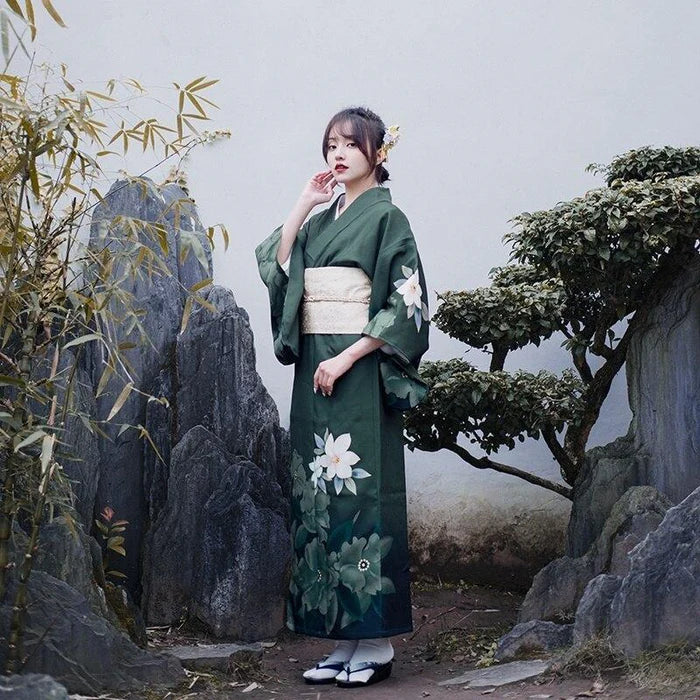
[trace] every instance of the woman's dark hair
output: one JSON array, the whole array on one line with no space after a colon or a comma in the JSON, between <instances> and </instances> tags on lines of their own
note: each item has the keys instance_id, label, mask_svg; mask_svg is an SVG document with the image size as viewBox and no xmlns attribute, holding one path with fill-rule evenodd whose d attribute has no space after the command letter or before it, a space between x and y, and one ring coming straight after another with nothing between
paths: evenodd
<instances>
[{"instance_id":1,"label":"woman's dark hair","mask_svg":"<svg viewBox=\"0 0 700 700\"><path fill-rule=\"evenodd\" d=\"M349 129L350 133L342 133L341 135L356 142L360 150L365 156L370 164L376 161L378 149L382 146L386 128L380 117L369 109L362 107L350 107L339 112L332 117L327 126L323 138L322 149L324 160L326 160L329 147L328 141L331 130L337 125ZM381 184L389 179L389 173L381 162L374 169L375 178Z\"/></svg>"}]
</instances>

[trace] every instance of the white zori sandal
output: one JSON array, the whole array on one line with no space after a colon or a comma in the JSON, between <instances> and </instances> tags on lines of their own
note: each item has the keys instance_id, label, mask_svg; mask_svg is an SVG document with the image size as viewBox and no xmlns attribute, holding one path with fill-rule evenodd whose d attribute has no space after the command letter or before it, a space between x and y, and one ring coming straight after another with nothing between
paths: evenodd
<instances>
[{"instance_id":1,"label":"white zori sandal","mask_svg":"<svg viewBox=\"0 0 700 700\"><path fill-rule=\"evenodd\" d=\"M303 677L306 683L311 684L324 684L333 683L338 673L342 672L345 666L351 658L357 646L357 640L341 640L337 642L336 647L330 654L326 655L318 662L314 668L309 669L303 673Z\"/></svg>"},{"instance_id":2,"label":"white zori sandal","mask_svg":"<svg viewBox=\"0 0 700 700\"><path fill-rule=\"evenodd\" d=\"M356 687L367 686L382 681L390 676L392 667L393 660L388 662L383 663L371 661L366 661L350 664L346 664L344 669L348 679L335 678L336 685L342 687ZM357 674L358 678L352 679L353 674ZM372 671L369 675L365 671Z\"/></svg>"}]
</instances>

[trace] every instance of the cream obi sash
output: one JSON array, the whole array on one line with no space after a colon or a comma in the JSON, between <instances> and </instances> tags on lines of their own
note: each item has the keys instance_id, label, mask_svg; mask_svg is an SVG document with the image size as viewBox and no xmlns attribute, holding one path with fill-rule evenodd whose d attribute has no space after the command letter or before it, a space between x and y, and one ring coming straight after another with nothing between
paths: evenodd
<instances>
[{"instance_id":1,"label":"cream obi sash","mask_svg":"<svg viewBox=\"0 0 700 700\"><path fill-rule=\"evenodd\" d=\"M361 268L346 266L325 266L327 267L306 268L304 272L304 291L301 309L301 332L305 334L315 333L320 334L332 334L337 333L360 334L368 322L371 287L371 280Z\"/></svg>"}]
</instances>

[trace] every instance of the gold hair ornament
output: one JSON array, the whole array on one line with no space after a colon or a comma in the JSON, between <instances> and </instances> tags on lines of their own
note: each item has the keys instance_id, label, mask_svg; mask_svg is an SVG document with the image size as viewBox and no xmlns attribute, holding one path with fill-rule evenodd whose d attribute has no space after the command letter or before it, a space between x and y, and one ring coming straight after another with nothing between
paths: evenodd
<instances>
[{"instance_id":1,"label":"gold hair ornament","mask_svg":"<svg viewBox=\"0 0 700 700\"><path fill-rule=\"evenodd\" d=\"M378 154L382 157L385 162L388 158L388 151L392 149L397 142L400 136L399 131L399 125L392 125L386 129L382 144L378 150Z\"/></svg>"}]
</instances>

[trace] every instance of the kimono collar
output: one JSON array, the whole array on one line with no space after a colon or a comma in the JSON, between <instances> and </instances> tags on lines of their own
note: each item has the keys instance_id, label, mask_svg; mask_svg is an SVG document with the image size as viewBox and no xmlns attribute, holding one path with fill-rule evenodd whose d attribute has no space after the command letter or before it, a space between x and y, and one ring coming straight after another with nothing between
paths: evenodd
<instances>
[{"instance_id":1,"label":"kimono collar","mask_svg":"<svg viewBox=\"0 0 700 700\"><path fill-rule=\"evenodd\" d=\"M391 196L389 188L377 186L364 191L352 202L346 208L340 216L339 219L349 212L353 208L356 203L362 202L362 205L357 209L360 209L364 206L368 206L377 201L385 200L391 202ZM338 201L345 193L340 193L330 208L333 212L337 210Z\"/></svg>"},{"instance_id":2,"label":"kimono collar","mask_svg":"<svg viewBox=\"0 0 700 700\"><path fill-rule=\"evenodd\" d=\"M336 238L338 234L346 228L369 208L378 203L384 201L391 202L391 195L388 188L379 186L367 189L350 203L338 218L334 218L337 209L338 199L342 196L341 192L333 203L325 212L320 222L320 230L309 239L305 251L314 265L328 247Z\"/></svg>"}]
</instances>

